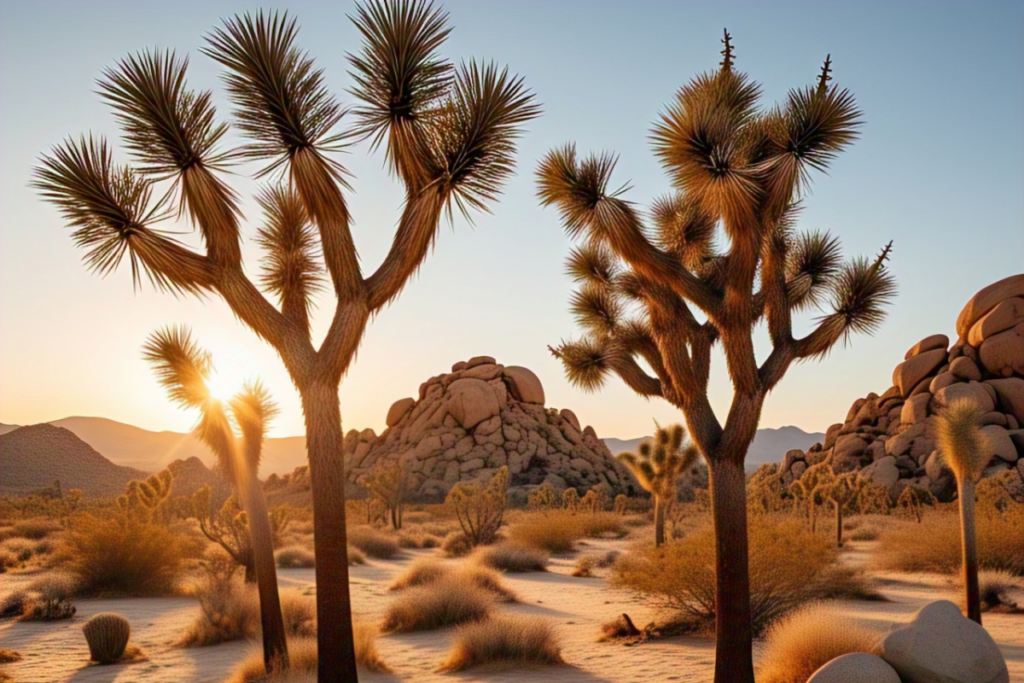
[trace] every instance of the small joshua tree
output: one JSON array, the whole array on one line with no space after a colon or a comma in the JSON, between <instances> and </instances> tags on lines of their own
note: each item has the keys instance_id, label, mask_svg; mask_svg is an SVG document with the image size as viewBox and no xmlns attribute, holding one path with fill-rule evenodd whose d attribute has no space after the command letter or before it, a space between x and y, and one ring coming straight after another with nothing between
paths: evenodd
<instances>
[{"instance_id":1,"label":"small joshua tree","mask_svg":"<svg viewBox=\"0 0 1024 683\"><path fill-rule=\"evenodd\" d=\"M708 463L716 549L716 682L747 683L754 681L744 465L766 398L794 363L824 358L835 344L855 333L875 331L883 319L885 305L896 290L885 265L890 250L887 246L876 259L842 260L839 241L826 233L798 233L795 224L813 171L822 171L856 138L861 118L852 93L833 84L828 57L815 84L790 91L779 106L759 107L760 87L737 69L730 37L726 34L720 68L699 75L683 87L652 129L653 147L673 186L671 193L655 201L647 213L625 198L627 187L611 185L615 159L610 153L579 158L572 144L553 150L542 161L537 173L541 203L557 205L566 231L580 244L569 257L569 274L582 285L570 305L585 333L581 340L565 342L551 350L563 363L570 381L586 390L596 390L614 373L640 396L664 398L683 413L691 436ZM734 394L723 425L708 399L712 347L721 343ZM793 314L816 306L825 310L807 336L795 335ZM764 354L755 354L754 333L764 322L771 345Z\"/></svg>"},{"instance_id":2,"label":"small joshua tree","mask_svg":"<svg viewBox=\"0 0 1024 683\"><path fill-rule=\"evenodd\" d=\"M923 518L922 510L924 506L934 504L934 499L930 492L922 488L915 486L907 486L901 493L896 502L897 507L905 512L909 515L914 517L917 523L921 523Z\"/></svg>"},{"instance_id":3,"label":"small joshua tree","mask_svg":"<svg viewBox=\"0 0 1024 683\"><path fill-rule=\"evenodd\" d=\"M817 516L817 507L825 501L826 488L835 478L829 459L807 468L801 477L791 483L789 489L799 501L804 503L808 525L812 533L816 532Z\"/></svg>"},{"instance_id":4,"label":"small joshua tree","mask_svg":"<svg viewBox=\"0 0 1024 683\"><path fill-rule=\"evenodd\" d=\"M681 474L692 466L700 452L693 444L685 443L686 433L684 428L678 424L665 428L658 427L652 441L645 441L640 444L637 453L620 453L617 457L629 468L643 488L651 493L654 499L655 511L655 543L657 548L665 543L665 522L667 507L675 501L678 479Z\"/></svg>"},{"instance_id":5,"label":"small joshua tree","mask_svg":"<svg viewBox=\"0 0 1024 683\"><path fill-rule=\"evenodd\" d=\"M393 528L397 530L402 529L402 520L408 494L408 470L402 462L387 462L379 461L368 473L361 478L360 483L369 491L371 496L377 499L385 509Z\"/></svg>"},{"instance_id":6,"label":"small joshua tree","mask_svg":"<svg viewBox=\"0 0 1024 683\"><path fill-rule=\"evenodd\" d=\"M824 498L832 504L835 513L836 523L836 543L839 548L843 548L843 518L846 511L857 499L866 482L854 471L836 476L833 480L822 483Z\"/></svg>"},{"instance_id":7,"label":"small joshua tree","mask_svg":"<svg viewBox=\"0 0 1024 683\"><path fill-rule=\"evenodd\" d=\"M553 487L549 482L544 482L530 493L528 497L528 506L532 509L544 511L551 510L556 504L556 499Z\"/></svg>"},{"instance_id":8,"label":"small joshua tree","mask_svg":"<svg viewBox=\"0 0 1024 683\"><path fill-rule=\"evenodd\" d=\"M966 593L967 616L981 625L981 615L975 518L975 486L988 463L989 452L980 428L981 409L974 403L966 400L957 400L938 414L937 437L939 449L943 459L953 473L957 483L962 537L962 568Z\"/></svg>"},{"instance_id":9,"label":"small joshua tree","mask_svg":"<svg viewBox=\"0 0 1024 683\"><path fill-rule=\"evenodd\" d=\"M751 511L759 514L780 511L784 504L784 486L781 476L778 472L779 466L773 463L767 463L760 466L751 476L747 484L747 493L748 505Z\"/></svg>"},{"instance_id":10,"label":"small joshua tree","mask_svg":"<svg viewBox=\"0 0 1024 683\"><path fill-rule=\"evenodd\" d=\"M165 469L142 480L132 480L126 485L124 493L115 500L120 511L131 519L145 523L167 522L166 506L173 482L173 473L169 470Z\"/></svg>"},{"instance_id":11,"label":"small joshua tree","mask_svg":"<svg viewBox=\"0 0 1024 683\"><path fill-rule=\"evenodd\" d=\"M455 513L463 532L471 545L476 546L493 542L502 524L507 501L508 471L504 466L485 484L460 482L454 485L447 495L445 502Z\"/></svg>"},{"instance_id":12,"label":"small joshua tree","mask_svg":"<svg viewBox=\"0 0 1024 683\"><path fill-rule=\"evenodd\" d=\"M225 405L211 394L207 382L213 368L211 356L194 342L189 331L183 327L172 327L153 333L144 347L144 358L152 364L159 381L166 389L171 400L188 409L197 409L200 417L194 434L217 456L219 468L227 475L246 514L260 601L265 669L268 674L289 668L289 660L277 584L276 565L273 553L273 536L264 494L257 475L267 428L278 409L261 382L249 384Z\"/></svg>"},{"instance_id":13,"label":"small joshua tree","mask_svg":"<svg viewBox=\"0 0 1024 683\"><path fill-rule=\"evenodd\" d=\"M577 513L580 503L580 497L576 488L574 487L567 487L563 492L561 498L563 508L573 514Z\"/></svg>"}]
</instances>

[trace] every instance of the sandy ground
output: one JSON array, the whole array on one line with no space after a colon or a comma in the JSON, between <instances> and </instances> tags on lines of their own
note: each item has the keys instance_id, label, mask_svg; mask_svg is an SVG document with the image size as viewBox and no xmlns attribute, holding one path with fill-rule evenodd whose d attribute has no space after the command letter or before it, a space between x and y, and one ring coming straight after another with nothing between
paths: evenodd
<instances>
[{"instance_id":1,"label":"sandy ground","mask_svg":"<svg viewBox=\"0 0 1024 683\"><path fill-rule=\"evenodd\" d=\"M629 647L620 644L595 642L600 624L626 611L639 626L653 620L657 610L629 592L610 588L604 578L571 578L574 557L553 558L550 572L506 576L507 583L519 596L521 603L500 606L501 610L545 617L555 623L567 665L558 667L471 670L460 674L440 674L433 672L444 658L452 637L451 630L380 637L377 645L392 674L363 674L360 679L372 683L451 681L594 683L602 682L711 681L715 646L710 638L676 637ZM0 647L16 650L25 658L4 668L17 682L162 683L189 681L217 683L255 646L241 642L187 649L169 646L199 611L193 598L157 598L153 599L80 600L75 619L48 623L4 622L0 627ZM926 602L952 595L948 577L930 575L876 574L888 602L843 602L840 610L882 633L894 624L907 621ZM141 662L103 667L88 665L88 650L81 632L81 624L92 615L106 610L124 614L132 623L134 641L149 657ZM353 604L358 617L378 621L391 597L386 585L414 559L436 551L407 551L401 559L352 568ZM1024 682L1024 615L986 614L984 621L1009 663L1011 681ZM280 570L280 585L315 590L313 570ZM0 596L6 595L32 578L8 574L0 578ZM865 559L872 544L853 544L844 559L856 565ZM626 541L588 541L583 552L625 548Z\"/></svg>"}]
</instances>

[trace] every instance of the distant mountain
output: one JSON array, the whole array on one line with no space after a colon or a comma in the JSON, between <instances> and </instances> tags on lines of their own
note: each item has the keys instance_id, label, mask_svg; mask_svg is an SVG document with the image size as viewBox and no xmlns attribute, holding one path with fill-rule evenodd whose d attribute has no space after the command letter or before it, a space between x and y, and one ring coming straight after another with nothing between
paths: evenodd
<instances>
[{"instance_id":1,"label":"distant mountain","mask_svg":"<svg viewBox=\"0 0 1024 683\"><path fill-rule=\"evenodd\" d=\"M115 464L103 456L69 430L48 424L21 427L0 435L0 493L18 495L30 493L53 484L58 479L63 489L80 488L87 496L111 496L121 494L127 481L146 476L145 472Z\"/></svg>"},{"instance_id":2,"label":"distant mountain","mask_svg":"<svg viewBox=\"0 0 1024 683\"><path fill-rule=\"evenodd\" d=\"M0 435L2 435L19 428L20 425L16 425L0 424Z\"/></svg>"},{"instance_id":3,"label":"distant mountain","mask_svg":"<svg viewBox=\"0 0 1024 683\"><path fill-rule=\"evenodd\" d=\"M186 460L196 458L208 467L213 467L216 459L209 449L191 434L168 431L154 432L108 419L95 417L69 417L49 423L67 429L115 463L151 472L163 469L176 460ZM272 438L266 439L259 476L265 477L272 473L284 474L292 471L296 467L307 463L305 436Z\"/></svg>"},{"instance_id":4,"label":"distant mountain","mask_svg":"<svg viewBox=\"0 0 1024 683\"><path fill-rule=\"evenodd\" d=\"M821 433L808 433L794 426L785 426L776 429L770 428L759 429L747 453L746 466L750 469L765 463L779 462L788 450L795 449L806 450L815 443L824 440L825 435ZM625 440L612 438L603 439L613 455L621 452L634 451L646 437Z\"/></svg>"}]
</instances>

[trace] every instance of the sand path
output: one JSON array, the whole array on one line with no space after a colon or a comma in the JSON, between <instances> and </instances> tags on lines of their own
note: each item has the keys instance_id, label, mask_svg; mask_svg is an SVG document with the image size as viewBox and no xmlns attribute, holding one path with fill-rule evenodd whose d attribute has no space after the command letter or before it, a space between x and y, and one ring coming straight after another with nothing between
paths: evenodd
<instances>
[{"instance_id":1,"label":"sand path","mask_svg":"<svg viewBox=\"0 0 1024 683\"><path fill-rule=\"evenodd\" d=\"M507 584L519 595L520 603L500 606L502 611L541 616L553 621L562 642L566 666L502 669L479 669L459 674L439 674L434 671L444 658L452 638L451 630L383 636L377 641L381 655L394 672L360 676L367 683L421 682L610 683L662 681L701 682L712 680L715 643L709 638L679 637L628 647L620 644L595 642L600 624L626 611L639 626L653 620L658 610L627 591L610 588L605 578L571 578L575 556L553 558L550 572L506 576ZM181 649L170 645L199 611L193 598L156 598L152 599L79 600L77 616L72 620L47 623L4 622L0 627L0 646L22 652L24 659L5 668L16 682L128 683L220 682L254 646L240 642L201 648ZM931 575L877 574L889 602L842 602L840 610L882 633L894 623L907 621L918 608L938 597L950 597L950 585L947 577ZM91 614L112 610L130 618L134 640L148 655L147 661L104 667L87 665L88 652L80 626ZM386 586L412 561L435 551L406 551L400 560L372 562L352 569L353 606L359 618L378 621L391 598ZM985 623L1009 662L1011 681L1024 681L1024 615L986 614ZM280 570L280 584L315 591L314 570ZM0 579L0 597L23 585L27 578L9 574ZM588 541L583 552L625 548L626 541ZM870 544L854 544L846 556L851 563L860 563L870 550Z\"/></svg>"}]
</instances>

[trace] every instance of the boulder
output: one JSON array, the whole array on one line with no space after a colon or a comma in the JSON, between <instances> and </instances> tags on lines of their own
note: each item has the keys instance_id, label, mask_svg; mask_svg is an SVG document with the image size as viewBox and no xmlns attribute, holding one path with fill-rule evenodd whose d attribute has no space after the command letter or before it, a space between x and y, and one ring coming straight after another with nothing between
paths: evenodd
<instances>
[{"instance_id":1,"label":"boulder","mask_svg":"<svg viewBox=\"0 0 1024 683\"><path fill-rule=\"evenodd\" d=\"M991 386L996 392L999 406L1002 412L1013 416L1018 423L1024 423L1024 379L1016 378L999 379L987 380L984 384Z\"/></svg>"},{"instance_id":2,"label":"boulder","mask_svg":"<svg viewBox=\"0 0 1024 683\"><path fill-rule=\"evenodd\" d=\"M1017 450L1018 456L1021 460L1024 460L1024 429L1016 429L1012 430L1008 430L1007 433Z\"/></svg>"},{"instance_id":3,"label":"boulder","mask_svg":"<svg viewBox=\"0 0 1024 683\"><path fill-rule=\"evenodd\" d=\"M857 462L868 446L868 442L860 436L855 434L846 434L838 438L835 445L833 453L833 461L835 469L847 471L851 468L847 465L848 461Z\"/></svg>"},{"instance_id":4,"label":"boulder","mask_svg":"<svg viewBox=\"0 0 1024 683\"><path fill-rule=\"evenodd\" d=\"M950 385L941 389L934 394L931 407L933 413L947 407L955 401L962 400L967 400L976 404L983 414L995 410L995 402L989 392L981 382L970 382L968 383L958 383Z\"/></svg>"},{"instance_id":5,"label":"boulder","mask_svg":"<svg viewBox=\"0 0 1024 683\"><path fill-rule=\"evenodd\" d=\"M890 456L886 456L861 469L860 476L870 480L874 483L890 488L898 481L900 472L896 465L896 458Z\"/></svg>"},{"instance_id":6,"label":"boulder","mask_svg":"<svg viewBox=\"0 0 1024 683\"><path fill-rule=\"evenodd\" d=\"M949 345L949 338L943 334L934 334L923 339L909 349L905 355L905 361L924 352L939 349L945 352Z\"/></svg>"},{"instance_id":7,"label":"boulder","mask_svg":"<svg viewBox=\"0 0 1024 683\"><path fill-rule=\"evenodd\" d=\"M999 376L1008 377L1015 373L1024 377L1024 322L1020 322L1012 328L994 335L986 339L979 348L979 356L982 364L989 373Z\"/></svg>"},{"instance_id":8,"label":"boulder","mask_svg":"<svg viewBox=\"0 0 1024 683\"><path fill-rule=\"evenodd\" d=\"M530 370L524 367L514 366L504 367L503 374L508 383L509 389L515 399L522 402L544 405L545 397L543 387L538 377Z\"/></svg>"},{"instance_id":9,"label":"boulder","mask_svg":"<svg viewBox=\"0 0 1024 683\"><path fill-rule=\"evenodd\" d=\"M1024 274L1018 274L1002 279L978 291L964 307L958 317L955 330L962 339L969 339L970 330L978 320L1004 300L1014 297L1024 297Z\"/></svg>"},{"instance_id":10,"label":"boulder","mask_svg":"<svg viewBox=\"0 0 1024 683\"><path fill-rule=\"evenodd\" d=\"M949 371L956 377L962 380L969 381L980 381L982 378L981 372L977 365L972 359L965 357L961 357L956 359L950 364Z\"/></svg>"},{"instance_id":11,"label":"boulder","mask_svg":"<svg viewBox=\"0 0 1024 683\"><path fill-rule=\"evenodd\" d=\"M945 463L939 451L935 449L928 457L925 464L925 474L933 481L937 480L944 476L950 476L951 472Z\"/></svg>"},{"instance_id":12,"label":"boulder","mask_svg":"<svg viewBox=\"0 0 1024 683\"><path fill-rule=\"evenodd\" d=\"M496 360L492 357L488 356L477 356L469 359L463 368L467 370L480 365L489 364L496 364Z\"/></svg>"},{"instance_id":13,"label":"boulder","mask_svg":"<svg viewBox=\"0 0 1024 683\"><path fill-rule=\"evenodd\" d=\"M1001 426L993 425L982 426L980 431L987 443L990 455L996 456L1005 461L1011 463L1015 463L1018 459L1017 450L1007 430Z\"/></svg>"},{"instance_id":14,"label":"boulder","mask_svg":"<svg viewBox=\"0 0 1024 683\"><path fill-rule=\"evenodd\" d=\"M900 387L901 394L905 398L909 396L914 388L923 380L928 377L945 362L947 355L944 347L922 352L909 358L894 369L893 376L893 383Z\"/></svg>"},{"instance_id":15,"label":"boulder","mask_svg":"<svg viewBox=\"0 0 1024 683\"><path fill-rule=\"evenodd\" d=\"M460 378L451 383L448 388L448 411L463 429L468 430L480 423L499 414L500 408L497 398L492 390L485 381L471 378Z\"/></svg>"},{"instance_id":16,"label":"boulder","mask_svg":"<svg viewBox=\"0 0 1024 683\"><path fill-rule=\"evenodd\" d=\"M917 612L909 623L894 628L882 641L879 648L881 657L896 671L903 683L1009 683L1009 675L1005 660L994 640L983 627L964 617L957 606L950 601L940 600L926 605Z\"/></svg>"},{"instance_id":17,"label":"boulder","mask_svg":"<svg viewBox=\"0 0 1024 683\"><path fill-rule=\"evenodd\" d=\"M386 416L386 426L391 427L398 423L416 404L416 400L410 397L401 399L392 404Z\"/></svg>"},{"instance_id":18,"label":"boulder","mask_svg":"<svg viewBox=\"0 0 1024 683\"><path fill-rule=\"evenodd\" d=\"M869 653L848 653L835 658L826 663L812 674L806 683L901 683L900 678L896 671L881 658Z\"/></svg>"},{"instance_id":19,"label":"boulder","mask_svg":"<svg viewBox=\"0 0 1024 683\"><path fill-rule=\"evenodd\" d=\"M580 423L577 417L574 412L568 409L562 409L559 414L562 419L566 421L574 427L577 431L581 431Z\"/></svg>"},{"instance_id":20,"label":"boulder","mask_svg":"<svg viewBox=\"0 0 1024 683\"><path fill-rule=\"evenodd\" d=\"M945 387L958 382L958 378L951 372L943 372L932 378L929 384L929 392L933 394ZM970 361L970 359L963 358L966 360Z\"/></svg>"},{"instance_id":21,"label":"boulder","mask_svg":"<svg viewBox=\"0 0 1024 683\"><path fill-rule=\"evenodd\" d=\"M1008 427L1008 423L1007 416L1001 412L993 411L982 415L980 419L980 425L997 425L1004 428Z\"/></svg>"},{"instance_id":22,"label":"boulder","mask_svg":"<svg viewBox=\"0 0 1024 683\"><path fill-rule=\"evenodd\" d=\"M827 429L825 438L824 447L825 450L832 448L841 432L844 425L841 423L837 423L832 425Z\"/></svg>"},{"instance_id":23,"label":"boulder","mask_svg":"<svg viewBox=\"0 0 1024 683\"><path fill-rule=\"evenodd\" d=\"M998 333L1009 329L1013 327L1024 319L1024 297L1012 297L1002 301L977 321L971 328L968 334L967 341L974 346L980 346L984 340Z\"/></svg>"},{"instance_id":24,"label":"boulder","mask_svg":"<svg viewBox=\"0 0 1024 683\"><path fill-rule=\"evenodd\" d=\"M780 471L782 473L788 472L794 463L799 460L804 460L805 458L804 452L799 449L791 449L785 453L782 463Z\"/></svg>"},{"instance_id":25,"label":"boulder","mask_svg":"<svg viewBox=\"0 0 1024 683\"><path fill-rule=\"evenodd\" d=\"M792 464L791 470L792 474L795 479L799 479L806 470L807 468L807 463L804 461L797 461Z\"/></svg>"},{"instance_id":26,"label":"boulder","mask_svg":"<svg viewBox=\"0 0 1024 683\"><path fill-rule=\"evenodd\" d=\"M922 421L927 417L927 411L929 403L932 397L931 393L921 393L910 398L904 403L901 411L900 420L903 425L910 425Z\"/></svg>"}]
</instances>

